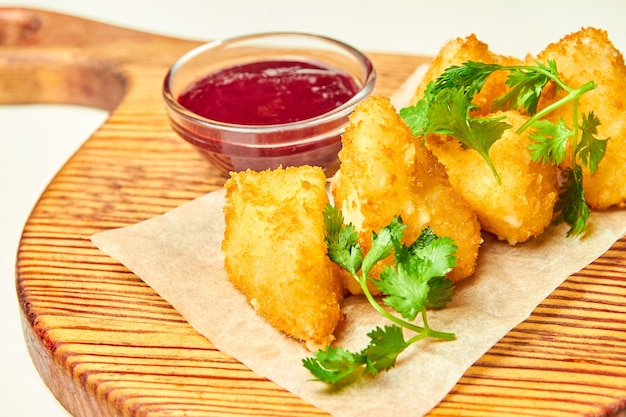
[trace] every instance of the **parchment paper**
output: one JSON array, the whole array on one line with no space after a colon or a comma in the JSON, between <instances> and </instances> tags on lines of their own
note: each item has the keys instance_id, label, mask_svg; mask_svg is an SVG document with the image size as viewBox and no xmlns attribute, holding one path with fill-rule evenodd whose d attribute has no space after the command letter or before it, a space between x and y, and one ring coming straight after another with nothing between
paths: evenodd
<instances>
[{"instance_id":1,"label":"parchment paper","mask_svg":"<svg viewBox=\"0 0 626 417\"><path fill-rule=\"evenodd\" d=\"M434 329L455 332L458 339L450 342L423 340L402 353L395 368L342 391L330 393L323 384L311 381L311 377L300 361L311 354L298 343L276 331L258 316L226 278L220 249L224 226L222 211L225 193L220 190L181 206L163 215L129 227L107 231L92 236L92 240L101 250L119 261L140 277L174 307L197 330L223 352L236 358L259 374L268 378L310 403L336 416L423 416L444 397L468 368L505 334L528 316L537 305L571 274L578 271L598 257L626 232L626 212L619 211L591 214L590 233L582 239L564 238L566 227L552 227L539 238L516 247L488 239L481 249L478 269L474 277L459 285L452 303L444 310L431 312L429 322ZM344 305L348 321L338 334L337 344L358 351L367 344L366 333L376 326L385 324L360 297L349 297Z\"/></svg>"},{"instance_id":2,"label":"parchment paper","mask_svg":"<svg viewBox=\"0 0 626 417\"><path fill-rule=\"evenodd\" d=\"M470 366L511 329L528 317L535 307L569 276L595 260L626 232L626 210L592 214L587 233L583 238L565 238L566 226L552 227L539 238L515 247L487 238L480 251L478 268L474 276L459 284L452 303L445 310L429 312L429 323L433 329L454 332L457 340L449 342L423 340L412 346L400 356L396 368L339 391L331 391L323 384L311 381L311 376L301 363L302 359L311 355L301 344L276 331L258 316L226 278L221 250L224 227L223 213L224 191L220 190L193 201L156 218L125 228L107 231L92 236L92 241L105 253L118 260L141 278L175 308L198 331L209 339L217 348L310 403L338 417L367 416L422 416L438 404ZM348 297L343 305L348 321L336 334L336 344L354 350L361 350L367 343L367 333L377 325L387 325L361 297ZM425 70L422 66L392 100L398 106L405 101L418 76Z\"/></svg>"}]
</instances>

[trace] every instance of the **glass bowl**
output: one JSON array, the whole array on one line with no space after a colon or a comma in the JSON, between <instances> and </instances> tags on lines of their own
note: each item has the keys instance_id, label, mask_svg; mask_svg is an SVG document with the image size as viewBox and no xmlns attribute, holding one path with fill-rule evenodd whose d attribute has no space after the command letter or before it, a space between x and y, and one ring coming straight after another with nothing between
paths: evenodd
<instances>
[{"instance_id":1,"label":"glass bowl","mask_svg":"<svg viewBox=\"0 0 626 417\"><path fill-rule=\"evenodd\" d=\"M337 169L339 164L337 155L341 147L341 136L347 123L347 118L356 105L372 93L376 80L376 71L368 57L356 49L342 42L326 37L307 33L281 32L248 35L207 43L185 54L174 63L164 79L163 92L167 113L173 130L193 146L211 163L226 175L231 171L275 169L279 166L313 165L322 167L330 177ZM191 111L179 103L180 95L197 82L208 75L245 64L265 61L302 61L329 68L349 76L356 83L357 91L348 101L321 115L287 123L269 124L250 124L228 123L203 117Z\"/></svg>"}]
</instances>

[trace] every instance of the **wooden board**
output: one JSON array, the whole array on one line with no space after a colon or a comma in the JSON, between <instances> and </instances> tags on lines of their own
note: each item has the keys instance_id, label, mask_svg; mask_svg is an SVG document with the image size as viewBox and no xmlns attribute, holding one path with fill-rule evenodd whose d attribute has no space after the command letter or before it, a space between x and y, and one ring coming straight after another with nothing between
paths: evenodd
<instances>
[{"instance_id":1,"label":"wooden board","mask_svg":"<svg viewBox=\"0 0 626 417\"><path fill-rule=\"evenodd\" d=\"M34 362L45 382L65 407L76 416L305 416L326 415L213 348L211 342L194 331L180 315L139 278L94 247L88 237L94 233L128 225L157 216L223 185L224 178L170 130L161 97L161 84L166 70L177 57L200 43L154 35L43 11L19 9L0 9L0 103L68 103L93 106L111 111L109 119L69 160L43 193L24 228L17 259L16 287L21 307L24 332ZM535 310L530 318L511 331L472 367L430 416L614 416L626 408L626 240L621 240L600 259L567 280ZM424 57L371 53L379 74L377 93L390 95L419 64L429 61Z\"/></svg>"}]
</instances>

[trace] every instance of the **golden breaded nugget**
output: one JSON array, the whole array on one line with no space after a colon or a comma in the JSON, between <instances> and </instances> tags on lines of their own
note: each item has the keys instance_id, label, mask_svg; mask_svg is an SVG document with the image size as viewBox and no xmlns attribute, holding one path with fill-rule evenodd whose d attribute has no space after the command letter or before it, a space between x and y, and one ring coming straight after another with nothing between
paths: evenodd
<instances>
[{"instance_id":1,"label":"golden breaded nugget","mask_svg":"<svg viewBox=\"0 0 626 417\"><path fill-rule=\"evenodd\" d=\"M490 51L487 44L478 40L476 36L473 34L463 39L459 38L451 40L445 43L431 64L428 70L418 86L411 101L411 106L422 98L428 84L438 78L448 67L462 64L469 61L503 65L516 65L523 62L519 59L496 54ZM506 92L505 80L507 75L505 71L498 71L491 75L486 81L480 93L475 96L473 101L479 108L471 112L475 115L491 113L491 102Z\"/></svg>"},{"instance_id":2,"label":"golden breaded nugget","mask_svg":"<svg viewBox=\"0 0 626 417\"><path fill-rule=\"evenodd\" d=\"M506 115L506 122L512 125L512 128L505 130L503 136L492 145L489 154L501 179L500 185L488 165L479 153L474 150L463 148L457 139L443 135L430 135L426 140L427 146L445 167L451 184L469 203L477 215L483 229L492 233L512 245L525 241L542 233L552 220L554 205L558 197L557 167L531 161L528 147L532 142L527 132L521 135L514 133L528 118L513 111L493 113L492 116Z\"/></svg>"},{"instance_id":3,"label":"golden breaded nugget","mask_svg":"<svg viewBox=\"0 0 626 417\"><path fill-rule=\"evenodd\" d=\"M222 247L225 257L225 267L228 277L238 289L244 293L257 312L277 329L295 338L314 345L328 345L333 339L333 331L343 317L340 308L342 293L341 283L334 265L327 256L324 238L323 208L328 202L326 191L326 177L321 168L304 166L258 172L250 171L232 173L226 184L226 204L224 209L226 228Z\"/></svg>"},{"instance_id":4,"label":"golden breaded nugget","mask_svg":"<svg viewBox=\"0 0 626 417\"><path fill-rule=\"evenodd\" d=\"M436 235L452 238L457 246L458 263L448 276L455 281L469 276L474 272L481 238L479 225L476 216L467 203L450 185L443 168L432 154L415 137L387 98L372 96L357 106L350 118L349 125L342 137L343 149L339 152L340 169L333 182L331 188L336 206L343 212L346 223L353 223L358 232L363 251L367 253L371 247L371 235L390 223L394 216L400 215L407 226L405 233L405 242L412 243L426 226L430 226ZM345 279L344 284L351 293L359 293L360 289L352 283L353 279ZM371 272L374 277L382 268L382 262ZM387 265L393 260L390 256Z\"/></svg>"},{"instance_id":5,"label":"golden breaded nugget","mask_svg":"<svg viewBox=\"0 0 626 417\"><path fill-rule=\"evenodd\" d=\"M606 209L612 206L626 206L626 67L623 56L614 46L608 37L606 31L593 28L586 28L566 36L558 42L551 44L537 56L537 61L544 63L549 59L556 61L558 71L565 83L577 88L589 81L595 81L597 88L585 94L579 101L579 122L581 113L594 112L601 122L597 137L603 139L610 138L605 155L596 173L592 175L588 169L583 168L585 196L590 208ZM572 128L573 106L568 104L547 117L555 122L560 117ZM552 92L547 91L545 100L540 103L540 107L559 98ZM565 159L563 167L571 166L571 152Z\"/></svg>"}]
</instances>

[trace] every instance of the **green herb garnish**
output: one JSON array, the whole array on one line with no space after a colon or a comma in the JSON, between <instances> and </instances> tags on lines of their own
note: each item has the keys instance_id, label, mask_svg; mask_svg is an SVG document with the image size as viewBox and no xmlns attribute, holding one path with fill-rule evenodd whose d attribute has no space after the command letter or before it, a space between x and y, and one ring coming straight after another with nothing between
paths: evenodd
<instances>
[{"instance_id":1,"label":"green herb garnish","mask_svg":"<svg viewBox=\"0 0 626 417\"><path fill-rule=\"evenodd\" d=\"M450 238L436 236L429 227L424 229L416 241L408 246L401 242L406 227L399 216L395 217L390 224L373 235L371 250L364 257L358 239L358 235L353 225L345 225L341 212L330 204L325 207L324 217L328 255L331 260L349 272L359 284L366 298L376 311L389 320L392 324L377 328L368 333L370 340L369 345L359 352L352 352L340 347L328 347L303 360L303 365L312 373L316 380L330 384L345 385L365 375L376 375L393 367L399 354L412 344L427 337L451 340L455 338L454 334L430 329L427 318L427 309L446 307L454 291L453 282L444 276L456 265L456 247ZM384 268L377 280L370 276L371 268L394 252L394 264ZM368 287L368 283L374 284L382 293L382 302L400 315L393 314L374 297ZM403 329L413 332L413 336L405 340ZM419 315L422 320L422 327L412 322Z\"/></svg>"},{"instance_id":2,"label":"green herb garnish","mask_svg":"<svg viewBox=\"0 0 626 417\"><path fill-rule=\"evenodd\" d=\"M471 111L477 108L472 102L476 94L480 92L487 78L496 71L509 71L505 84L510 88L508 92L494 100L491 110L524 110L530 117L515 133L520 134L530 127L534 129L530 136L536 142L528 148L533 161L558 165L565 159L567 143L572 142L572 168L567 170L555 209L556 218L571 225L568 236L581 234L585 228L590 211L585 200L581 166L587 167L591 173L595 172L606 151L606 139L597 138L597 126L601 123L593 112L581 115L583 121L579 123L578 102L581 96L597 87L592 80L577 88L571 87L563 82L559 75L555 61L549 59L546 64L506 66L476 62L467 62L461 65L448 67L441 76L427 87L424 97L413 106L401 109L399 114L411 128L415 135L425 137L432 133L449 135L458 139L465 148L476 150L484 159L500 183L500 178L489 154L490 148L510 126L500 117L473 117ZM549 82L554 82L557 89L567 92L565 96L537 112L537 106L543 90ZM573 105L573 123L569 128L561 118L555 123L543 118L548 114L569 103Z\"/></svg>"}]
</instances>

